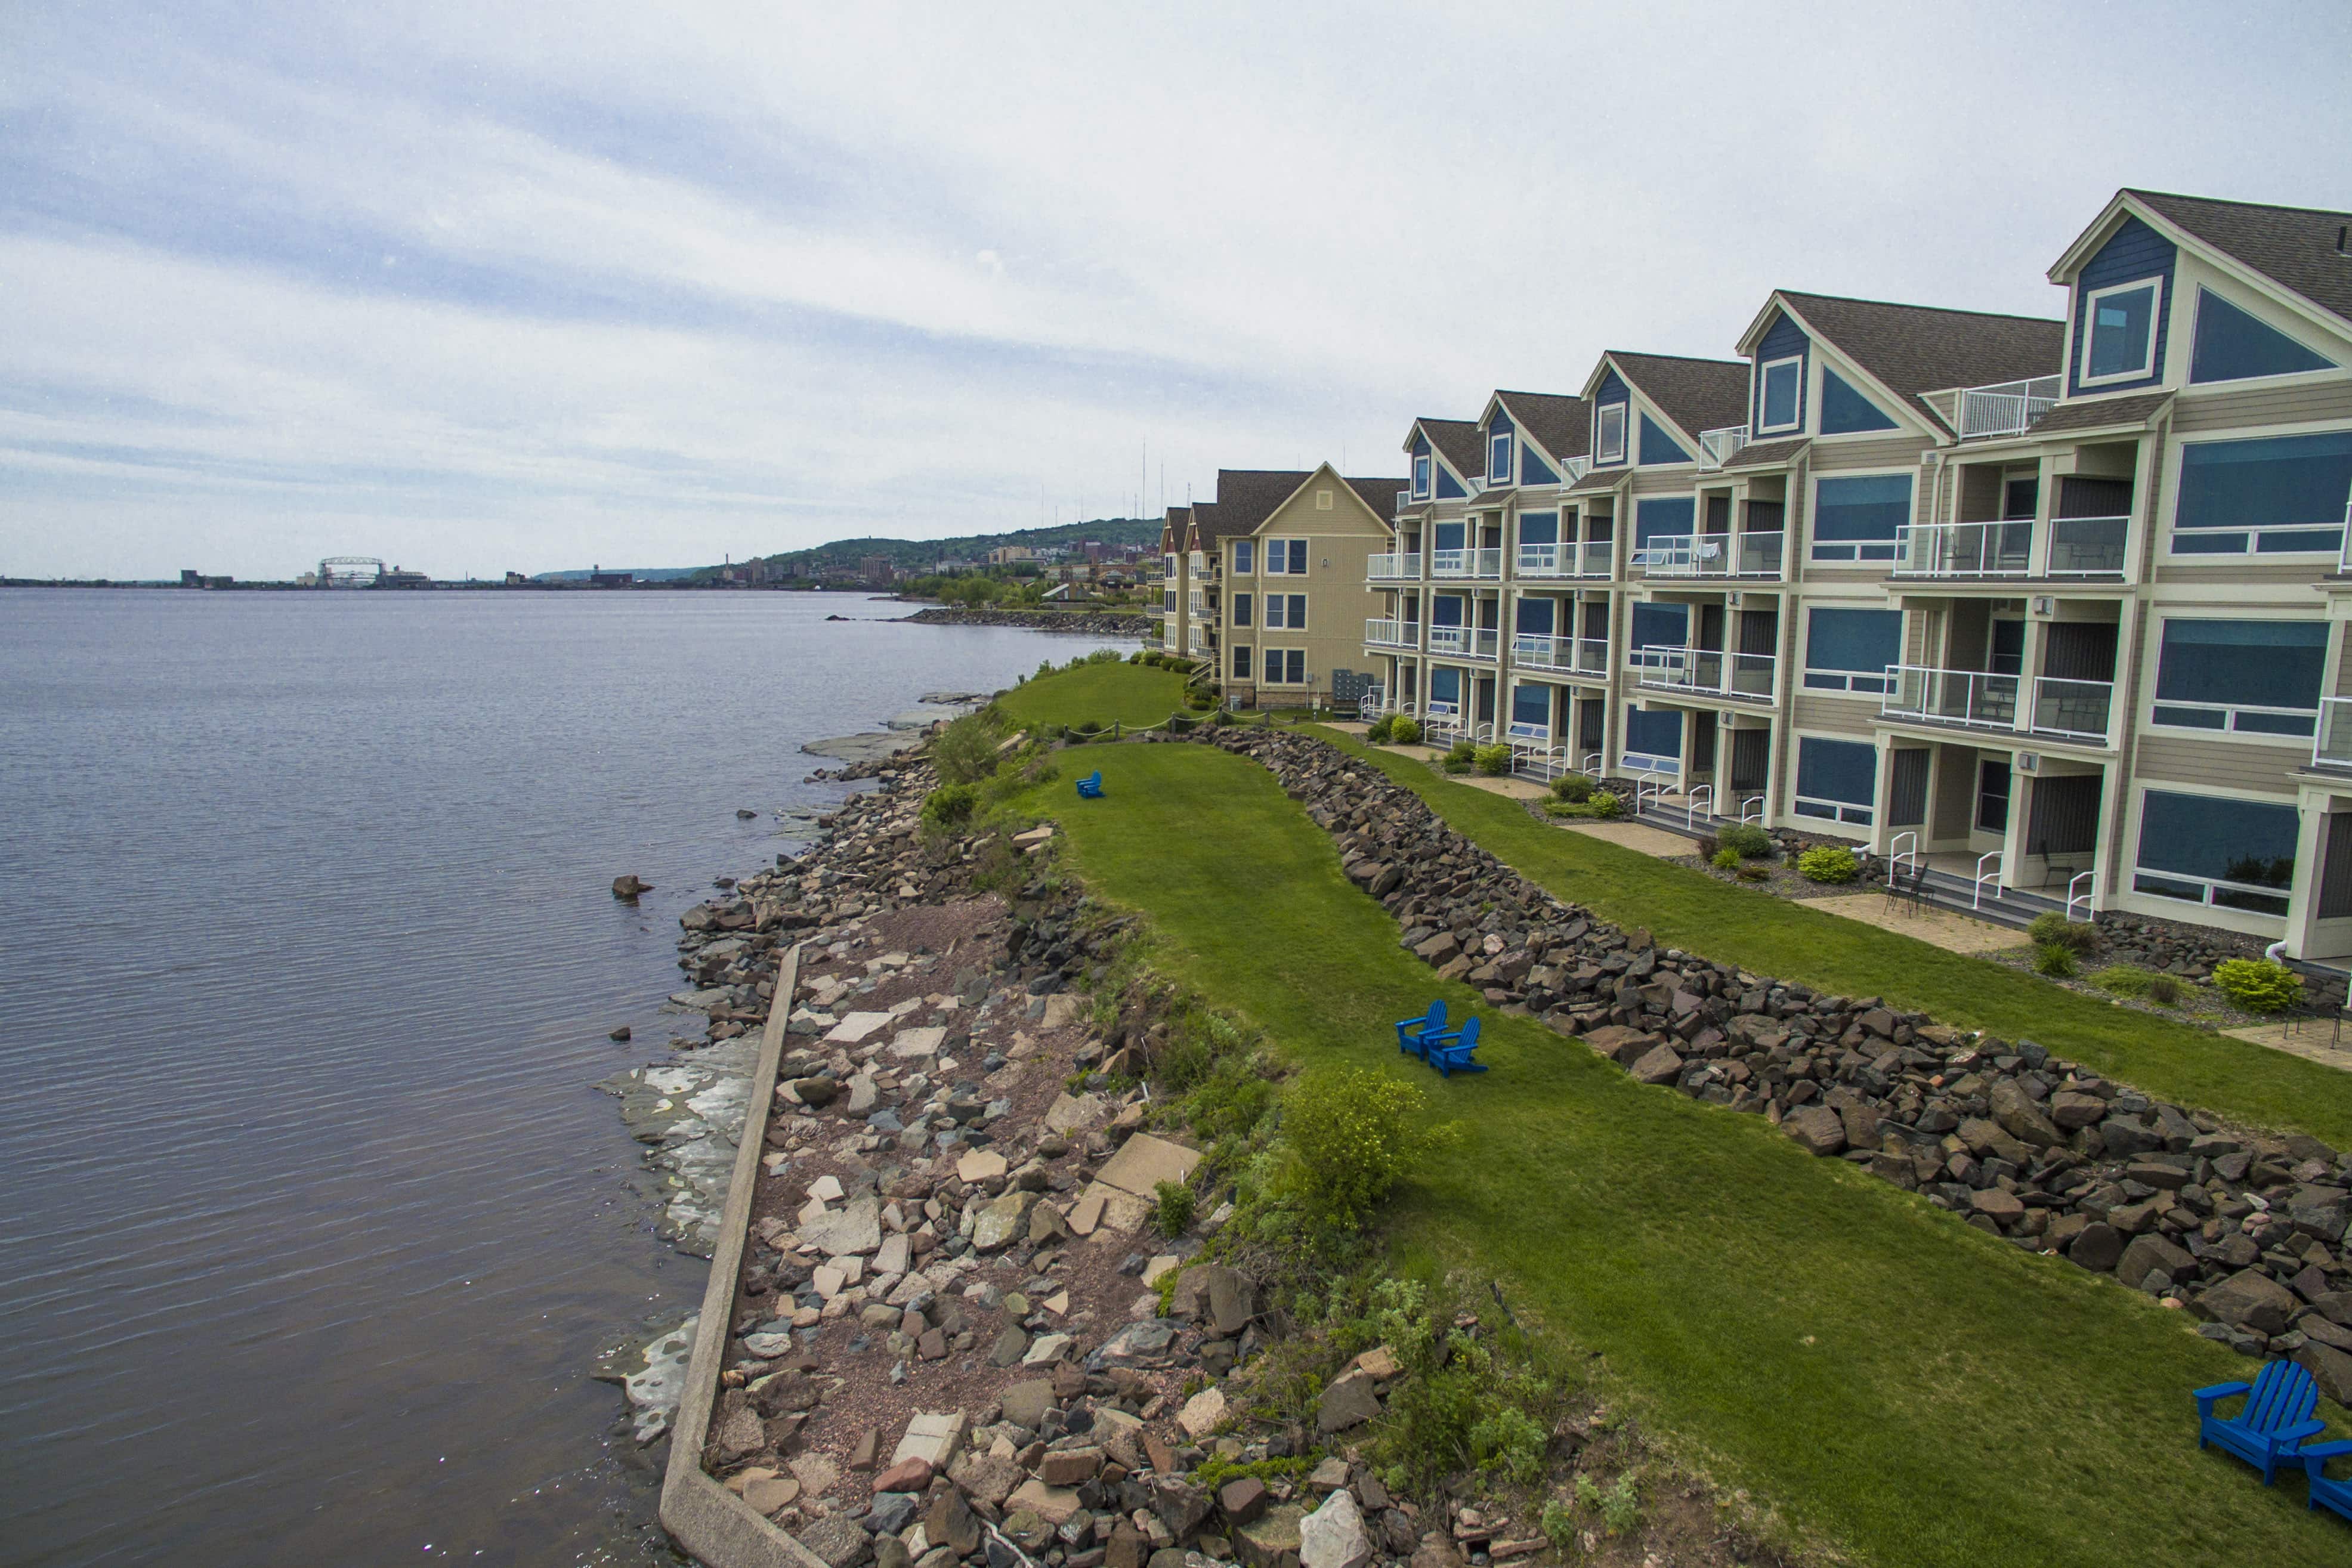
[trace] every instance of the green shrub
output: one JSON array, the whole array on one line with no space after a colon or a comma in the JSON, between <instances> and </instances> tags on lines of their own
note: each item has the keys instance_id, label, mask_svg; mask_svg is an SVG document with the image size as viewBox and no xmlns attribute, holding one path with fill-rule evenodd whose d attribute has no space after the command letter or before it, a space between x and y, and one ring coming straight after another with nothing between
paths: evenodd
<instances>
[{"instance_id":1,"label":"green shrub","mask_svg":"<svg viewBox=\"0 0 2352 1568\"><path fill-rule=\"evenodd\" d=\"M2185 1000L2189 988L2178 976L2163 973L2155 973L2148 977L2148 998L2165 1007L2177 1006Z\"/></svg>"},{"instance_id":2,"label":"green shrub","mask_svg":"<svg viewBox=\"0 0 2352 1568\"><path fill-rule=\"evenodd\" d=\"M1423 727L1419 721L1408 716L1398 716L1390 733L1391 744L1404 746L1419 744L1423 737Z\"/></svg>"},{"instance_id":3,"label":"green shrub","mask_svg":"<svg viewBox=\"0 0 2352 1568\"><path fill-rule=\"evenodd\" d=\"M1455 1128L1423 1128L1419 1122L1427 1099L1421 1089L1406 1082L1353 1066L1320 1068L1301 1076L1283 1097L1283 1137L1291 1153L1290 1181L1307 1210L1319 1217L1351 1222L1370 1213L1425 1152L1452 1141Z\"/></svg>"},{"instance_id":4,"label":"green shrub","mask_svg":"<svg viewBox=\"0 0 2352 1568\"><path fill-rule=\"evenodd\" d=\"M950 784L972 784L994 772L999 762L995 748L999 738L991 723L979 712L952 720L932 744L931 758L943 782Z\"/></svg>"},{"instance_id":5,"label":"green shrub","mask_svg":"<svg viewBox=\"0 0 2352 1568\"><path fill-rule=\"evenodd\" d=\"M2032 964L2035 972L2049 977L2059 978L2071 977L2076 974L2079 967L2074 949L2060 942L2046 942L2037 945Z\"/></svg>"},{"instance_id":6,"label":"green shrub","mask_svg":"<svg viewBox=\"0 0 2352 1568\"><path fill-rule=\"evenodd\" d=\"M1162 1236L1172 1239L1181 1236L1191 1226L1196 1207L1196 1195L1189 1186L1176 1181L1160 1181L1155 1187L1155 1222Z\"/></svg>"},{"instance_id":7,"label":"green shrub","mask_svg":"<svg viewBox=\"0 0 2352 1568\"><path fill-rule=\"evenodd\" d=\"M1389 743L1396 722L1396 715L1382 715L1370 726L1365 737L1369 745L1382 745Z\"/></svg>"},{"instance_id":8,"label":"green shrub","mask_svg":"<svg viewBox=\"0 0 2352 1568\"><path fill-rule=\"evenodd\" d=\"M960 827L969 822L979 799L978 788L969 782L941 785L926 796L920 810L921 819L927 826L939 831L946 831Z\"/></svg>"},{"instance_id":9,"label":"green shrub","mask_svg":"<svg viewBox=\"0 0 2352 1568\"><path fill-rule=\"evenodd\" d=\"M2294 971L2267 959L2227 959L2214 967L2211 983L2234 1004L2246 1011L2260 1013L2280 1012L2301 1000L2303 980Z\"/></svg>"},{"instance_id":10,"label":"green shrub","mask_svg":"<svg viewBox=\"0 0 2352 1568\"><path fill-rule=\"evenodd\" d=\"M1769 880L1770 871L1767 865L1752 862L1743 862L1738 869L1738 874L1740 880L1754 883L1764 882Z\"/></svg>"},{"instance_id":11,"label":"green shrub","mask_svg":"<svg viewBox=\"0 0 2352 1568\"><path fill-rule=\"evenodd\" d=\"M1819 845L1806 851L1798 857L1797 869L1807 880L1819 883L1843 883L1853 882L1858 872L1858 862L1853 852L1842 846Z\"/></svg>"},{"instance_id":12,"label":"green shrub","mask_svg":"<svg viewBox=\"0 0 2352 1568\"><path fill-rule=\"evenodd\" d=\"M1514 1482L1526 1484L1542 1474L1547 1433L1523 1410L1506 1405L1495 1409L1474 1424L1469 1436L1473 1458L1481 1469L1500 1470Z\"/></svg>"},{"instance_id":13,"label":"green shrub","mask_svg":"<svg viewBox=\"0 0 2352 1568\"><path fill-rule=\"evenodd\" d=\"M1558 1498L1547 1500L1540 1515L1539 1527L1543 1534L1554 1548L1564 1552L1575 1539L1577 1528L1573 1511Z\"/></svg>"},{"instance_id":14,"label":"green shrub","mask_svg":"<svg viewBox=\"0 0 2352 1568\"><path fill-rule=\"evenodd\" d=\"M1485 776L1500 777L1509 773L1514 760L1511 747L1507 744L1496 743L1475 747L1474 762L1477 771Z\"/></svg>"},{"instance_id":15,"label":"green shrub","mask_svg":"<svg viewBox=\"0 0 2352 1568\"><path fill-rule=\"evenodd\" d=\"M1612 820L1622 815L1625 810L1622 797L1607 791L1595 790L1586 808L1588 814L1597 820Z\"/></svg>"},{"instance_id":16,"label":"green shrub","mask_svg":"<svg viewBox=\"0 0 2352 1568\"><path fill-rule=\"evenodd\" d=\"M1630 1471L1620 1476L1602 1496L1600 1506L1605 1530L1612 1536L1629 1533L1639 1525L1641 1510L1636 1479Z\"/></svg>"},{"instance_id":17,"label":"green shrub","mask_svg":"<svg viewBox=\"0 0 2352 1568\"><path fill-rule=\"evenodd\" d=\"M2146 971L2127 966L2116 965L2101 969L2088 977L2091 983L2113 994L2134 998L2146 996L2151 989L2156 977Z\"/></svg>"},{"instance_id":18,"label":"green shrub","mask_svg":"<svg viewBox=\"0 0 2352 1568\"><path fill-rule=\"evenodd\" d=\"M2094 923L2071 921L2059 912L2049 912L2037 916L2026 928L2029 937L2039 946L2060 945L2079 955L2094 952L2100 942L2097 928Z\"/></svg>"},{"instance_id":19,"label":"green shrub","mask_svg":"<svg viewBox=\"0 0 2352 1568\"><path fill-rule=\"evenodd\" d=\"M1476 747L1467 739L1456 741L1443 759L1443 766L1445 772L1457 775L1468 772L1475 764Z\"/></svg>"},{"instance_id":20,"label":"green shrub","mask_svg":"<svg viewBox=\"0 0 2352 1568\"><path fill-rule=\"evenodd\" d=\"M1773 843L1769 832L1759 825L1744 823L1723 828L1717 836L1720 844L1744 859L1767 859L1773 853Z\"/></svg>"},{"instance_id":21,"label":"green shrub","mask_svg":"<svg viewBox=\"0 0 2352 1568\"><path fill-rule=\"evenodd\" d=\"M1595 789L1594 780L1583 775L1571 773L1562 775L1552 781L1551 792L1558 800L1571 803L1582 803L1590 800Z\"/></svg>"},{"instance_id":22,"label":"green shrub","mask_svg":"<svg viewBox=\"0 0 2352 1568\"><path fill-rule=\"evenodd\" d=\"M1741 867L1742 860L1738 851L1728 847L1721 847L1711 858L1711 862L1717 870L1735 873Z\"/></svg>"}]
</instances>

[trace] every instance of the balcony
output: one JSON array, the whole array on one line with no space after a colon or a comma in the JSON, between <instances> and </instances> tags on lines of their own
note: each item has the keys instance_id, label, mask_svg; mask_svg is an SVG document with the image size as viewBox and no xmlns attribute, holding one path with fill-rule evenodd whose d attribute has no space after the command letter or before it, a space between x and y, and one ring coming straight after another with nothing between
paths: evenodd
<instances>
[{"instance_id":1,"label":"balcony","mask_svg":"<svg viewBox=\"0 0 2352 1568\"><path fill-rule=\"evenodd\" d=\"M2323 698L2312 758L2313 768L2352 772L2352 697Z\"/></svg>"},{"instance_id":2,"label":"balcony","mask_svg":"<svg viewBox=\"0 0 2352 1568\"><path fill-rule=\"evenodd\" d=\"M1958 433L1962 440L2020 434L2049 410L2059 398L2062 379L2055 375L1960 390L1958 395Z\"/></svg>"},{"instance_id":3,"label":"balcony","mask_svg":"<svg viewBox=\"0 0 2352 1568\"><path fill-rule=\"evenodd\" d=\"M2032 519L1908 526L1898 528L1892 575L1898 578L1952 578L2024 577L2032 573Z\"/></svg>"},{"instance_id":4,"label":"balcony","mask_svg":"<svg viewBox=\"0 0 2352 1568\"><path fill-rule=\"evenodd\" d=\"M2122 576L2126 567L2126 546L2129 524L2128 517L2064 517L2053 519L2050 557L2046 574L2052 577L2075 577Z\"/></svg>"},{"instance_id":5,"label":"balcony","mask_svg":"<svg viewBox=\"0 0 2352 1568\"><path fill-rule=\"evenodd\" d=\"M1701 452L1699 462L1702 469L1719 469L1749 443L1748 428L1744 424L1739 426L1723 427L1702 432L1699 438Z\"/></svg>"},{"instance_id":6,"label":"balcony","mask_svg":"<svg viewBox=\"0 0 2352 1568\"><path fill-rule=\"evenodd\" d=\"M1580 639L1545 634L1517 633L1512 640L1511 647L1514 664L1528 670L1601 677L1606 675L1608 642L1605 638Z\"/></svg>"},{"instance_id":7,"label":"balcony","mask_svg":"<svg viewBox=\"0 0 2352 1568\"><path fill-rule=\"evenodd\" d=\"M1433 579L1499 580L1502 575L1502 550L1498 548L1443 549L1430 552L1431 575Z\"/></svg>"},{"instance_id":8,"label":"balcony","mask_svg":"<svg viewBox=\"0 0 2352 1568\"><path fill-rule=\"evenodd\" d=\"M1640 686L1699 695L1769 702L1774 698L1777 661L1775 654L1733 653L1674 645L1647 645L1631 652L1628 662Z\"/></svg>"},{"instance_id":9,"label":"balcony","mask_svg":"<svg viewBox=\"0 0 2352 1568\"><path fill-rule=\"evenodd\" d=\"M1368 557L1367 581L1420 581L1423 558L1419 551L1376 554Z\"/></svg>"},{"instance_id":10,"label":"balcony","mask_svg":"<svg viewBox=\"0 0 2352 1568\"><path fill-rule=\"evenodd\" d=\"M1364 643L1367 646L1414 650L1418 650L1420 624L1417 621L1375 620L1365 622Z\"/></svg>"},{"instance_id":11,"label":"balcony","mask_svg":"<svg viewBox=\"0 0 2352 1568\"><path fill-rule=\"evenodd\" d=\"M1432 625L1427 632L1427 650L1431 654L1486 660L1496 659L1499 634L1495 629Z\"/></svg>"},{"instance_id":12,"label":"balcony","mask_svg":"<svg viewBox=\"0 0 2352 1568\"><path fill-rule=\"evenodd\" d=\"M2113 683L2037 676L2030 684L2021 675L1892 664L1887 671L1887 690L1880 712L1880 717L2023 734L2096 745L2106 745L2113 701ZM2021 716L2020 696L2029 698L2029 706Z\"/></svg>"},{"instance_id":13,"label":"balcony","mask_svg":"<svg viewBox=\"0 0 2352 1568\"><path fill-rule=\"evenodd\" d=\"M1779 530L1756 530L1733 536L1726 533L1654 536L1633 556L1633 564L1643 567L1647 576L1663 578L1775 579L1781 577L1785 538Z\"/></svg>"},{"instance_id":14,"label":"balcony","mask_svg":"<svg viewBox=\"0 0 2352 1568\"><path fill-rule=\"evenodd\" d=\"M1612 541L1604 539L1583 542L1523 543L1517 548L1516 574L1522 579L1608 578L1611 573Z\"/></svg>"}]
</instances>

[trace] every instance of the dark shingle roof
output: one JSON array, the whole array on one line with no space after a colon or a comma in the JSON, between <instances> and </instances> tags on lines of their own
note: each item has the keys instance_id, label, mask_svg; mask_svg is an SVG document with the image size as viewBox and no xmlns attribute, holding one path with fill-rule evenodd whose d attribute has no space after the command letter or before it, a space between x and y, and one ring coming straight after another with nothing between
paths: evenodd
<instances>
[{"instance_id":1,"label":"dark shingle roof","mask_svg":"<svg viewBox=\"0 0 2352 1568\"><path fill-rule=\"evenodd\" d=\"M1472 421L1446 420L1424 417L1415 422L1459 476L1474 482L1486 471L1477 424Z\"/></svg>"},{"instance_id":2,"label":"dark shingle roof","mask_svg":"<svg viewBox=\"0 0 2352 1568\"><path fill-rule=\"evenodd\" d=\"M1219 470L1214 517L1201 529L1205 541L1252 533L1313 476L1307 471Z\"/></svg>"},{"instance_id":3,"label":"dark shingle roof","mask_svg":"<svg viewBox=\"0 0 2352 1568\"><path fill-rule=\"evenodd\" d=\"M1646 398L1695 438L1706 430L1746 423L1749 368L1746 361L1723 361L1611 350L1609 357Z\"/></svg>"},{"instance_id":4,"label":"dark shingle roof","mask_svg":"<svg viewBox=\"0 0 2352 1568\"><path fill-rule=\"evenodd\" d=\"M1774 465L1789 461L1811 444L1808 437L1750 444L1744 446L1722 465L1727 470Z\"/></svg>"},{"instance_id":5,"label":"dark shingle roof","mask_svg":"<svg viewBox=\"0 0 2352 1568\"><path fill-rule=\"evenodd\" d=\"M1613 488L1635 470L1626 466L1612 466L1590 471L1569 487L1569 494L1601 492Z\"/></svg>"},{"instance_id":6,"label":"dark shingle roof","mask_svg":"<svg viewBox=\"0 0 2352 1568\"><path fill-rule=\"evenodd\" d=\"M1784 289L1778 292L1813 329L1917 411L1948 428L1948 423L1921 395L1929 391L1990 384L2058 374L2063 361L2066 329L2064 320L2000 315L1798 293Z\"/></svg>"},{"instance_id":7,"label":"dark shingle roof","mask_svg":"<svg viewBox=\"0 0 2352 1568\"><path fill-rule=\"evenodd\" d=\"M2053 406L2024 432L2028 437L2111 427L2135 427L2143 425L2172 398L2172 392L2161 392L2098 400L2074 402Z\"/></svg>"},{"instance_id":8,"label":"dark shingle roof","mask_svg":"<svg viewBox=\"0 0 2352 1568\"><path fill-rule=\"evenodd\" d=\"M1385 523L1394 516L1399 500L1405 497L1410 487L1410 482L1404 479L1349 477L1345 481L1373 510L1376 517Z\"/></svg>"},{"instance_id":9,"label":"dark shingle roof","mask_svg":"<svg viewBox=\"0 0 2352 1568\"><path fill-rule=\"evenodd\" d=\"M1195 502L1189 507L1192 542L1187 549L1208 549L1218 536L1212 531L1218 508L1214 502Z\"/></svg>"},{"instance_id":10,"label":"dark shingle roof","mask_svg":"<svg viewBox=\"0 0 2352 1568\"><path fill-rule=\"evenodd\" d=\"M2133 189L2126 193L2181 229L2338 317L2352 320L2352 259L2336 251L2339 230L2352 223L2352 214L2231 202Z\"/></svg>"},{"instance_id":11,"label":"dark shingle roof","mask_svg":"<svg viewBox=\"0 0 2352 1568\"><path fill-rule=\"evenodd\" d=\"M1166 509L1161 538L1161 550L1163 554L1185 550L1191 522L1191 508L1187 507L1171 507Z\"/></svg>"},{"instance_id":12,"label":"dark shingle roof","mask_svg":"<svg viewBox=\"0 0 2352 1568\"><path fill-rule=\"evenodd\" d=\"M1588 454L1591 432L1590 407L1582 397L1499 390L1496 394L1521 429L1530 434L1544 450L1560 461Z\"/></svg>"}]
</instances>

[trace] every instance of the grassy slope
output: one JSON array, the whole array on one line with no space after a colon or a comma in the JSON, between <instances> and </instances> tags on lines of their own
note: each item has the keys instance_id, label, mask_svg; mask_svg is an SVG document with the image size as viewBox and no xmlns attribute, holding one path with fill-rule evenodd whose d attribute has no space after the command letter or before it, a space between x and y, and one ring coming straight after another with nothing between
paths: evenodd
<instances>
[{"instance_id":1,"label":"grassy slope","mask_svg":"<svg viewBox=\"0 0 2352 1568\"><path fill-rule=\"evenodd\" d=\"M1330 842L1255 765L1202 747L1117 747L1088 752L1106 775L1107 800L1079 804L1057 784L1033 803L1062 819L1090 888L1152 916L1164 965L1262 1026L1300 1061L1347 1061L1410 1076L1472 1134L1412 1188L1399 1212L1411 1240L1498 1272L1521 1314L1606 1355L1611 1373L1658 1423L1718 1456L1727 1480L1760 1487L1805 1527L1827 1531L1876 1563L1910 1565L2311 1563L2344 1560L2342 1522L2305 1512L2296 1483L2266 1492L2244 1468L2196 1449L2189 1389L2248 1369L2170 1312L2055 1259L2030 1257L1841 1162L1812 1160L1763 1123L1639 1084L1529 1020L1490 1017L1489 1074L1442 1082L1396 1054L1390 1020L1420 1011L1434 989L1458 1012L1479 1003L1397 947L1394 923L1345 882Z\"/></svg>"},{"instance_id":2,"label":"grassy slope","mask_svg":"<svg viewBox=\"0 0 2352 1568\"><path fill-rule=\"evenodd\" d=\"M1006 692L1000 700L1003 710L1021 725L1057 723L1067 725L1090 720L1135 726L1156 726L1181 708L1185 679L1174 672L1144 666L1106 663L1087 665L1033 679Z\"/></svg>"},{"instance_id":3,"label":"grassy slope","mask_svg":"<svg viewBox=\"0 0 2352 1568\"><path fill-rule=\"evenodd\" d=\"M1362 746L1340 732L1317 729L1413 789L1456 829L1551 892L1629 926L1647 925L1663 944L1849 996L1876 995L1956 1025L1986 1029L2007 1038L2027 1037L2166 1099L2264 1125L2305 1131L2338 1147L2352 1146L2352 1074L2193 1027L2074 993L2017 970L1737 888L1621 846L1538 822L1516 801L1448 779L1414 759Z\"/></svg>"}]
</instances>

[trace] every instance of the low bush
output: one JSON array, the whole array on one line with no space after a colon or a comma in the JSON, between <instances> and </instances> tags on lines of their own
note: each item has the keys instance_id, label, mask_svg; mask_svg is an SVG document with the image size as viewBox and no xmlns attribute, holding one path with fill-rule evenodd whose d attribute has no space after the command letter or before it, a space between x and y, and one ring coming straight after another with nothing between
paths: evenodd
<instances>
[{"instance_id":1,"label":"low bush","mask_svg":"<svg viewBox=\"0 0 2352 1568\"><path fill-rule=\"evenodd\" d=\"M995 728L982 713L972 713L951 721L931 745L931 758L944 782L951 784L973 784L994 772L998 764L996 747L999 737Z\"/></svg>"},{"instance_id":2,"label":"low bush","mask_svg":"<svg viewBox=\"0 0 2352 1568\"><path fill-rule=\"evenodd\" d=\"M2148 995L2156 977L2147 971L2127 966L2117 965L2105 967L2087 977L2091 983L2115 995L2137 998Z\"/></svg>"},{"instance_id":3,"label":"low bush","mask_svg":"<svg viewBox=\"0 0 2352 1568\"><path fill-rule=\"evenodd\" d=\"M1758 883L1768 881L1770 875L1769 868L1762 863L1744 862L1738 868L1738 874L1741 881Z\"/></svg>"},{"instance_id":4,"label":"low bush","mask_svg":"<svg viewBox=\"0 0 2352 1568\"><path fill-rule=\"evenodd\" d=\"M1625 809L1622 797L1610 792L1597 790L1587 803L1588 815L1598 820L1612 820L1622 815Z\"/></svg>"},{"instance_id":5,"label":"low bush","mask_svg":"<svg viewBox=\"0 0 2352 1568\"><path fill-rule=\"evenodd\" d=\"M2047 977L2061 978L2071 977L2078 972L2079 965L2074 949L2062 942L2042 942L2036 946L2032 967L2036 972Z\"/></svg>"},{"instance_id":6,"label":"low bush","mask_svg":"<svg viewBox=\"0 0 2352 1568\"><path fill-rule=\"evenodd\" d=\"M1711 858L1711 862L1717 870L1735 873L1739 870L1743 862L1739 852L1727 846L1719 848Z\"/></svg>"},{"instance_id":7,"label":"low bush","mask_svg":"<svg viewBox=\"0 0 2352 1568\"><path fill-rule=\"evenodd\" d=\"M1476 747L1474 752L1474 765L1480 774L1491 777L1500 777L1509 773L1513 763L1512 750L1508 745L1500 743Z\"/></svg>"},{"instance_id":8,"label":"low bush","mask_svg":"<svg viewBox=\"0 0 2352 1568\"><path fill-rule=\"evenodd\" d=\"M1404 746L1421 743L1423 737L1423 727L1419 721L1410 717L1399 716L1395 719L1390 734L1391 744Z\"/></svg>"},{"instance_id":9,"label":"low bush","mask_svg":"<svg viewBox=\"0 0 2352 1568\"><path fill-rule=\"evenodd\" d=\"M1384 745L1390 742L1397 719L1396 715L1384 715L1369 726L1365 738L1369 745Z\"/></svg>"},{"instance_id":10,"label":"low bush","mask_svg":"<svg viewBox=\"0 0 2352 1568\"><path fill-rule=\"evenodd\" d=\"M961 827L970 821L979 799L979 789L969 782L941 785L927 794L920 810L921 821L929 828L943 831Z\"/></svg>"},{"instance_id":11,"label":"low bush","mask_svg":"<svg viewBox=\"0 0 2352 1568\"><path fill-rule=\"evenodd\" d=\"M1443 767L1447 773L1456 775L1468 772L1475 764L1476 747L1469 740L1459 740L1454 743L1443 760Z\"/></svg>"},{"instance_id":12,"label":"low bush","mask_svg":"<svg viewBox=\"0 0 2352 1568\"><path fill-rule=\"evenodd\" d=\"M2028 936L2039 946L2061 945L2077 955L2085 955L2095 950L2099 944L2098 929L2094 923L2072 921L2059 912L2049 912L2037 916L2027 927Z\"/></svg>"},{"instance_id":13,"label":"low bush","mask_svg":"<svg viewBox=\"0 0 2352 1568\"><path fill-rule=\"evenodd\" d=\"M1594 794L1595 785L1592 779L1583 775L1571 773L1562 775L1552 781L1551 792L1558 800L1571 803L1583 803Z\"/></svg>"},{"instance_id":14,"label":"low bush","mask_svg":"<svg viewBox=\"0 0 2352 1568\"><path fill-rule=\"evenodd\" d=\"M1859 864L1853 852L1842 846L1819 845L1806 851L1798 857L1797 869L1807 880L1819 883L1832 884L1851 883L1858 873Z\"/></svg>"},{"instance_id":15,"label":"low bush","mask_svg":"<svg viewBox=\"0 0 2352 1568\"><path fill-rule=\"evenodd\" d=\"M2300 1002L2303 988L2302 977L2291 969L2267 959L2227 959L2214 967L2211 983L2233 1004L2249 1012L2268 1013L2282 1011Z\"/></svg>"},{"instance_id":16,"label":"low bush","mask_svg":"<svg viewBox=\"0 0 2352 1568\"><path fill-rule=\"evenodd\" d=\"M2187 998L2190 988L2179 977L2164 973L2157 973L2150 976L2148 986L2148 998L2165 1007L2178 1006Z\"/></svg>"},{"instance_id":17,"label":"low bush","mask_svg":"<svg viewBox=\"0 0 2352 1568\"><path fill-rule=\"evenodd\" d=\"M1190 1228L1196 1208L1196 1195L1191 1186L1176 1181L1161 1181L1155 1186L1154 1222L1162 1236L1171 1239L1181 1237Z\"/></svg>"},{"instance_id":18,"label":"low bush","mask_svg":"<svg viewBox=\"0 0 2352 1568\"><path fill-rule=\"evenodd\" d=\"M1744 859L1768 859L1773 852L1773 842L1769 832L1759 825L1743 823L1724 828L1717 834L1718 842L1722 847L1732 851Z\"/></svg>"},{"instance_id":19,"label":"low bush","mask_svg":"<svg viewBox=\"0 0 2352 1568\"><path fill-rule=\"evenodd\" d=\"M1428 1129L1419 1124L1426 1102L1423 1090L1409 1082L1354 1066L1322 1068L1301 1076L1283 1097L1283 1137L1291 1155L1287 1182L1311 1215L1352 1223L1369 1214L1423 1154L1453 1141L1458 1131L1450 1124Z\"/></svg>"}]
</instances>

